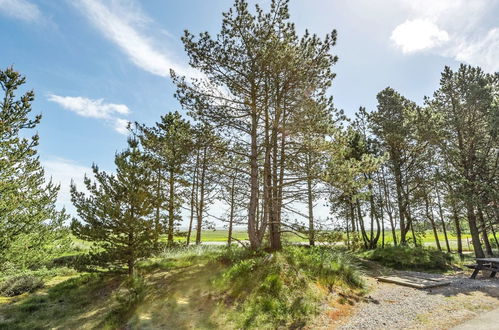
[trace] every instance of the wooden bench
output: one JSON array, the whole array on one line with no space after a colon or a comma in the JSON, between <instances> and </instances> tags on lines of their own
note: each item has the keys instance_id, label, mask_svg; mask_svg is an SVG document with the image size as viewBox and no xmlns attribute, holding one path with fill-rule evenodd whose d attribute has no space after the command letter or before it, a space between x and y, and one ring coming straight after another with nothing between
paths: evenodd
<instances>
[{"instance_id":1,"label":"wooden bench","mask_svg":"<svg viewBox=\"0 0 499 330\"><path fill-rule=\"evenodd\" d=\"M479 272L480 271L489 271L491 272L490 276L491 278L495 277L496 273L499 272L499 258L476 258L477 263L472 265L466 265L467 268L474 269L474 270L470 278L475 279Z\"/></svg>"}]
</instances>

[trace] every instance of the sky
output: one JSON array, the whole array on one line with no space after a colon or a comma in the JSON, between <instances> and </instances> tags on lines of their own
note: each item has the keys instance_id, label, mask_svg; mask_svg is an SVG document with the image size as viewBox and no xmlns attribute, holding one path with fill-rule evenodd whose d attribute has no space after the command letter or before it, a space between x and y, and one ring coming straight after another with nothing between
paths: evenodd
<instances>
[{"instance_id":1,"label":"sky","mask_svg":"<svg viewBox=\"0 0 499 330\"><path fill-rule=\"evenodd\" d=\"M47 176L61 184L58 205L75 214L70 202L69 187L72 178L80 187L85 173L91 173L91 164L96 163L101 169L113 171L114 154L126 147L126 125L129 120L151 125L169 111L183 111L173 95L174 88L169 77L170 68L183 75L192 76L198 73L189 68L180 38L185 28L195 34L206 31L215 36L221 25L222 15L232 4L233 0L148 0L0 0L0 68L13 67L27 77L26 87L35 91L34 113L42 113L43 119L37 130L40 137L39 154ZM464 63L482 67L487 72L499 72L499 0L290 0L291 19L302 34L306 29L321 36L334 29L338 30L338 43L332 52L340 58L334 69L337 74L331 90L336 106L351 115L362 105L372 111L376 106L376 94L388 85L419 104L438 87L440 73L446 65L455 68ZM270 0L248 1L267 8Z\"/></svg>"}]
</instances>

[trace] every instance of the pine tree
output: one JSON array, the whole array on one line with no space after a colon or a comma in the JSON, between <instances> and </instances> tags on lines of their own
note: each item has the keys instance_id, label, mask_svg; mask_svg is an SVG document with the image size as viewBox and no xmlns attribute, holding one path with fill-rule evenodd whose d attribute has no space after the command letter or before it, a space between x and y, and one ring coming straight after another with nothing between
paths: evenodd
<instances>
[{"instance_id":1,"label":"pine tree","mask_svg":"<svg viewBox=\"0 0 499 330\"><path fill-rule=\"evenodd\" d=\"M157 182L155 191L160 195L157 198L157 218L159 215L159 209L166 210L165 226L169 245L173 243L175 229L180 219L180 208L188 193L185 188L187 187L188 183L186 179L186 171L188 167L188 161L193 149L192 130L190 123L186 120L177 112L171 112L161 117L161 121L152 127L147 127L139 124L139 139L145 150L153 160L154 170L157 176ZM161 188L162 184L166 188Z\"/></svg>"},{"instance_id":2,"label":"pine tree","mask_svg":"<svg viewBox=\"0 0 499 330\"><path fill-rule=\"evenodd\" d=\"M120 267L126 263L129 275L133 275L135 265L138 259L149 256L155 246L154 213L156 203L154 194L155 188L155 182L153 174L146 161L144 154L138 149L138 141L134 138L129 138L129 148L115 156L116 174L112 174L101 171L94 163L93 170L95 182L86 176L84 182L89 193L88 197L84 192L77 191L76 185L72 182L71 189L72 200L76 208L80 220L74 219L71 226L74 234L79 238L94 243L91 254L92 260L98 264Z\"/></svg>"},{"instance_id":3,"label":"pine tree","mask_svg":"<svg viewBox=\"0 0 499 330\"><path fill-rule=\"evenodd\" d=\"M288 1L272 0L268 14L258 5L255 13L251 13L245 0L236 0L233 7L225 14L220 32L214 39L206 32L196 37L187 31L182 39L192 66L202 71L207 79L195 79L189 82L172 72L177 88L176 96L184 107L197 119L207 122L223 131L234 142L243 147L249 174L250 198L247 211L249 240L252 248L256 249L261 247L268 227L270 248L276 250L281 247L281 223L284 201L286 197L285 184L287 158L292 138L288 136L292 122L299 119L298 114L304 98L321 98L331 84L334 75L331 70L338 58L329 52L336 42L336 30L322 39L307 32L300 38L289 20Z\"/></svg>"},{"instance_id":4,"label":"pine tree","mask_svg":"<svg viewBox=\"0 0 499 330\"><path fill-rule=\"evenodd\" d=\"M427 143L420 143L419 134L420 121L417 120L421 110L415 103L407 99L391 88L386 88L377 95L378 103L377 111L370 114L370 122L373 132L380 141L381 145L388 155L388 167L394 179L400 227L400 244L404 246L407 242L406 237L413 224L410 209L410 203L411 193L415 188L415 173L418 172L418 165L424 160L423 156L427 147Z\"/></svg>"},{"instance_id":5,"label":"pine tree","mask_svg":"<svg viewBox=\"0 0 499 330\"><path fill-rule=\"evenodd\" d=\"M16 98L16 92L25 82L25 78L12 68L0 71L0 85L5 95L0 101L0 268L8 262L19 268L34 267L53 255L51 251L67 241L61 240L67 235L63 225L67 217L64 211L57 211L55 204L59 187L51 182L44 179L44 171L40 163L36 148L38 144L38 134L28 138L22 137L30 129L34 129L41 119L39 115L30 120L31 104L34 99L34 91L28 91L19 98Z\"/></svg>"},{"instance_id":6,"label":"pine tree","mask_svg":"<svg viewBox=\"0 0 499 330\"><path fill-rule=\"evenodd\" d=\"M480 240L480 231L486 247L487 254L492 254L483 209L492 210L497 208L497 181L499 149L498 136L499 100L498 101L499 79L499 74L486 74L478 67L463 65L455 72L448 67L442 72L439 89L434 93L433 98L427 100L427 105L433 112L433 120L434 134L427 137L437 148L446 165L444 176L453 188L453 195L462 201L465 209L476 256L481 257L485 256ZM493 219L497 222L497 214L491 215Z\"/></svg>"}]
</instances>

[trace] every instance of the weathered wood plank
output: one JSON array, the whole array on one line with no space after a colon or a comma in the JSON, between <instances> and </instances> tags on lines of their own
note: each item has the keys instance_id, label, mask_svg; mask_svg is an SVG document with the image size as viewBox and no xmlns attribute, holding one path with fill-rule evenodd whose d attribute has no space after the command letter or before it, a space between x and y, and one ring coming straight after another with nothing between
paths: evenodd
<instances>
[{"instance_id":1,"label":"weathered wood plank","mask_svg":"<svg viewBox=\"0 0 499 330\"><path fill-rule=\"evenodd\" d=\"M414 288L423 289L441 286L449 285L451 281L447 281L440 279L431 279L414 276L406 276L408 275L401 276L397 276L386 276L376 277L379 281L397 284Z\"/></svg>"}]
</instances>

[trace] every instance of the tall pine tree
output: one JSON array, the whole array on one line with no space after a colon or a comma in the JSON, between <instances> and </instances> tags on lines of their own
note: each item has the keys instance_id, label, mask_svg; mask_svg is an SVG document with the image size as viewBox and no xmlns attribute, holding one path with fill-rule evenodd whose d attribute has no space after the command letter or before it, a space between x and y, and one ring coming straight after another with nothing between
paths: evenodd
<instances>
[{"instance_id":1,"label":"tall pine tree","mask_svg":"<svg viewBox=\"0 0 499 330\"><path fill-rule=\"evenodd\" d=\"M0 85L4 93L3 97L0 101L0 268L6 267L8 263L17 268L35 267L52 256L52 251L63 243L62 239L65 235L64 222L67 218L64 210L58 211L55 206L59 187L50 181L46 182L43 169L40 163L36 148L38 144L38 134L29 138L21 137L29 130L35 128L41 119L40 114L30 119L31 105L34 99L34 91L28 91L20 97L16 97L16 92L25 82L25 78L12 68L0 71ZM60 244L54 244L58 239Z\"/></svg>"}]
</instances>

